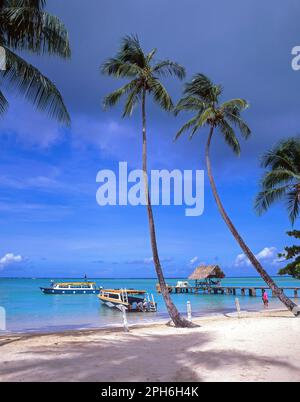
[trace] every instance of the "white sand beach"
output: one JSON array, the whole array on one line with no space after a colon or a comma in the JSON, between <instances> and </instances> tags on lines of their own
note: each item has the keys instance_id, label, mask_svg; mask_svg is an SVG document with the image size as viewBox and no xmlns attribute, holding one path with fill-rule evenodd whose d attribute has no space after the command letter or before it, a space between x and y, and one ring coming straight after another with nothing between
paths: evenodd
<instances>
[{"instance_id":1,"label":"white sand beach","mask_svg":"<svg viewBox=\"0 0 300 402\"><path fill-rule=\"evenodd\" d=\"M283 381L296 382L300 381L300 345L298 341L300 330L300 320L293 317L290 313L283 311L271 311L258 313L245 313L241 319L226 316L205 318L196 321L201 327L193 329L177 329L160 324L135 328L127 334L119 330L106 330L78 331L45 335L0 336L0 381L95 381L99 382L110 381L197 381L201 382L214 381Z\"/></svg>"}]
</instances>

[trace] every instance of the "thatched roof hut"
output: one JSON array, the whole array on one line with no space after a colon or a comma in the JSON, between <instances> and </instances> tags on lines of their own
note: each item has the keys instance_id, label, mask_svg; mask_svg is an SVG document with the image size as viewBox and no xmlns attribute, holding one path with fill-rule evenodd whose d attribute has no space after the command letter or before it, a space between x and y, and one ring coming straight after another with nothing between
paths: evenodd
<instances>
[{"instance_id":1,"label":"thatched roof hut","mask_svg":"<svg viewBox=\"0 0 300 402\"><path fill-rule=\"evenodd\" d=\"M225 274L224 273L218 265L214 265L204 266L204 265L196 268L194 272L190 275L189 280L194 280L196 281L210 279L221 279L225 278Z\"/></svg>"}]
</instances>

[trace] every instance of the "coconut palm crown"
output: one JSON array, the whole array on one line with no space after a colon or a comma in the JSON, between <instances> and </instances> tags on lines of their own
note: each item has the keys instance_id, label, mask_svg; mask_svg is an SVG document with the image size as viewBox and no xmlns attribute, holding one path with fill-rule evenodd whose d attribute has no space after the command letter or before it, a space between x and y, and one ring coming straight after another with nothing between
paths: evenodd
<instances>
[{"instance_id":1,"label":"coconut palm crown","mask_svg":"<svg viewBox=\"0 0 300 402\"><path fill-rule=\"evenodd\" d=\"M262 167L269 170L264 175L261 182L262 191L258 195L255 203L255 207L259 214L261 214L269 209L269 207L277 201L282 200L286 202L287 208L291 222L294 224L300 213L300 136L294 138L290 138L281 142L263 156L262 161Z\"/></svg>"},{"instance_id":2,"label":"coconut palm crown","mask_svg":"<svg viewBox=\"0 0 300 402\"><path fill-rule=\"evenodd\" d=\"M167 60L155 63L154 58L158 49L154 49L146 55L142 49L139 40L137 36L127 36L123 39L121 47L116 56L106 61L102 67L102 73L119 78L129 78L131 81L104 98L104 104L105 108L111 107L117 104L122 97L126 95L123 117L131 115L136 105L142 99L143 93L148 93L152 95L155 102L159 104L162 109L169 111L173 108L173 103L171 98L166 89L159 79L162 77L175 76L182 80L185 76L185 69L177 63Z\"/></svg>"},{"instance_id":3,"label":"coconut palm crown","mask_svg":"<svg viewBox=\"0 0 300 402\"><path fill-rule=\"evenodd\" d=\"M46 0L0 0L0 31L1 63L4 71L0 71L0 115L4 113L8 107L8 102L4 92L9 91L17 92L29 100L40 110L47 111L50 116L61 122L69 124L70 120L69 115L61 95L55 85L35 67L26 61L19 55L15 52L24 51L39 55L47 54L52 55L56 55L62 58L69 58L71 54L68 36L66 29L59 19L45 11Z\"/></svg>"},{"instance_id":4,"label":"coconut palm crown","mask_svg":"<svg viewBox=\"0 0 300 402\"><path fill-rule=\"evenodd\" d=\"M190 83L185 84L184 97L178 103L175 109L176 116L183 111L192 112L197 113L177 132L176 139L182 135L186 131L190 131L190 139L194 136L198 130L205 126L213 128L218 128L220 133L224 138L226 142L236 154L240 155L240 145L234 129L238 128L246 140L251 134L250 129L241 117L241 113L249 106L246 100L242 99L233 99L220 104L220 98L222 94L222 87L219 85L214 85L209 78L202 74L197 74Z\"/></svg>"}]
</instances>

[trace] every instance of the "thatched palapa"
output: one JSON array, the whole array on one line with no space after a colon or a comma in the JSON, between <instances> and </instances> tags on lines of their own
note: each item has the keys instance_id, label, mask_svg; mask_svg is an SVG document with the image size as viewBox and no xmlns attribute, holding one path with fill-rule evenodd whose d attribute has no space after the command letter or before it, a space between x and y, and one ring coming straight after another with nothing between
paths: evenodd
<instances>
[{"instance_id":1,"label":"thatched palapa","mask_svg":"<svg viewBox=\"0 0 300 402\"><path fill-rule=\"evenodd\" d=\"M196 268L194 272L190 275L189 280L194 280L196 281L208 279L221 279L225 278L225 274L224 273L218 265L214 265L204 266L204 265Z\"/></svg>"}]
</instances>

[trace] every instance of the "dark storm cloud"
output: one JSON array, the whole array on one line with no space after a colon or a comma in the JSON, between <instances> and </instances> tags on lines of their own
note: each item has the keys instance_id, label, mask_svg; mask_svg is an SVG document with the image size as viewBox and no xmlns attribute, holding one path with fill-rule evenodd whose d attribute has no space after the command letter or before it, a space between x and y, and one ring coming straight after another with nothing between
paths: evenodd
<instances>
[{"instance_id":1,"label":"dark storm cloud","mask_svg":"<svg viewBox=\"0 0 300 402\"><path fill-rule=\"evenodd\" d=\"M119 46L120 38L127 34L134 33L138 34L145 49L158 48L158 58L170 58L186 66L188 79L196 72L203 72L224 86L224 98L241 97L246 98L251 104L251 109L244 114L253 131L253 138L243 149L243 155L255 158L279 138L295 134L298 130L300 101L299 96L300 73L291 71L291 48L300 43L300 36L298 20L300 15L299 4L296 0L289 0L283 3L279 0L268 1L250 0L207 1L197 0L154 0L148 1L142 0L75 0L70 1L48 0L48 9L59 16L65 23L69 30L73 53L72 61L66 63L54 59L45 61L35 60L51 78L55 79L71 110L74 120L78 116L84 116L92 121L121 121L119 108L106 113L101 108L101 101L104 95L121 84L117 81L100 75L99 67L104 60L115 53ZM161 112L155 106L150 106L152 133L166 136L170 141L170 148L173 152L182 153L184 160L188 154L196 163L199 153L198 148L184 140L175 149L171 143L173 135L184 121L185 116L176 119ZM220 141L215 151L218 161L233 157ZM183 84L174 80L166 82L174 98L178 99ZM138 113L132 124L138 130L140 121ZM160 141L156 137L154 149Z\"/></svg>"}]
</instances>

